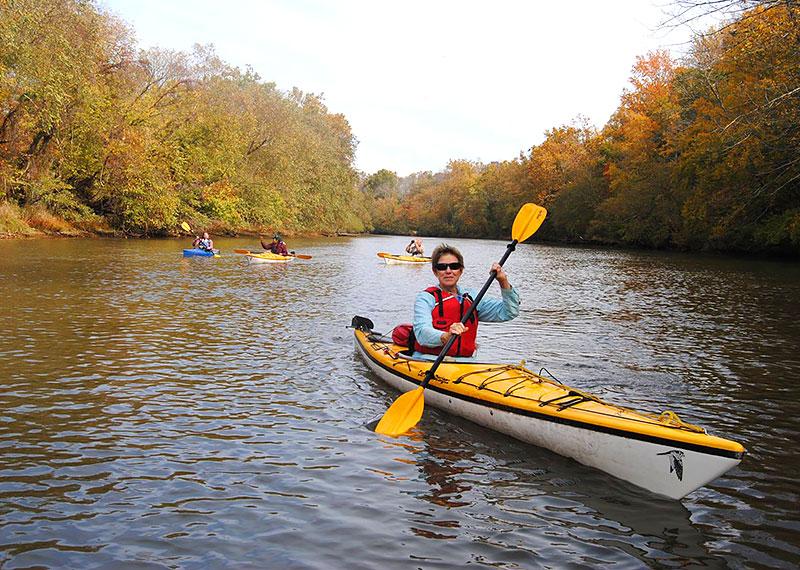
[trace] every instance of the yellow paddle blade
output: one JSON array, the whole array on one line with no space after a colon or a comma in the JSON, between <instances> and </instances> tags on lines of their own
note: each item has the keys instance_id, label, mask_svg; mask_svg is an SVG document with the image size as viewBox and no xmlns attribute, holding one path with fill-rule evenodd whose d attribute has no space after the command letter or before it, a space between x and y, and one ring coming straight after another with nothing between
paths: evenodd
<instances>
[{"instance_id":1,"label":"yellow paddle blade","mask_svg":"<svg viewBox=\"0 0 800 570\"><path fill-rule=\"evenodd\" d=\"M400 396L390 407L376 426L375 431L377 433L394 437L401 435L417 424L422 415L424 407L424 388L420 387Z\"/></svg>"},{"instance_id":2,"label":"yellow paddle blade","mask_svg":"<svg viewBox=\"0 0 800 570\"><path fill-rule=\"evenodd\" d=\"M183 229L187 232L191 233L191 227L186 222L182 222L180 225L182 229Z\"/></svg>"},{"instance_id":3,"label":"yellow paddle blade","mask_svg":"<svg viewBox=\"0 0 800 570\"><path fill-rule=\"evenodd\" d=\"M512 239L520 243L524 241L537 231L545 219L547 212L545 208L532 203L525 203L519 211L513 223L512 230Z\"/></svg>"}]
</instances>

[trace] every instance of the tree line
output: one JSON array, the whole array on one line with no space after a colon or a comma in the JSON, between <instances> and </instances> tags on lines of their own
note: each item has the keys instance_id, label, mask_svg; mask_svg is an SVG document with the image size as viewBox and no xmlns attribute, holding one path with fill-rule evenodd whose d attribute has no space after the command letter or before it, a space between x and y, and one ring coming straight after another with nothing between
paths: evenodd
<instances>
[{"instance_id":1,"label":"tree line","mask_svg":"<svg viewBox=\"0 0 800 570\"><path fill-rule=\"evenodd\" d=\"M487 164L453 159L442 172L420 172L401 179L388 168L366 176L353 167L357 142L344 115L329 113L321 97L296 89L284 93L252 71L227 65L207 46L197 46L190 52L137 48L131 28L89 0L0 0L0 233L26 233L31 227L65 233L78 230L143 235L171 234L183 220L215 232L274 229L292 232L366 231L473 237L506 237L518 207L529 200L548 207L550 217L537 235L552 240L694 250L800 253L800 9L794 0L675 1L681 23L692 17L692 9L717 11L728 6L731 20L695 38L687 55L678 62L663 50L636 58L629 85L609 123L598 129L582 118L547 131L543 142L509 160Z\"/></svg>"},{"instance_id":2,"label":"tree line","mask_svg":"<svg viewBox=\"0 0 800 570\"><path fill-rule=\"evenodd\" d=\"M223 63L209 46L197 46L189 53L158 49L138 50L129 26L99 9L92 0L0 0L0 232L24 232L30 226L54 230L118 231L128 234L155 235L173 232L182 220L218 231L273 227L290 231L363 230L367 215L361 206L357 174L353 164L356 141L344 116L329 113L320 97L296 89L284 93L249 69L242 70Z\"/></svg>"},{"instance_id":3,"label":"tree line","mask_svg":"<svg viewBox=\"0 0 800 570\"><path fill-rule=\"evenodd\" d=\"M800 10L796 2L751 2L731 20L695 38L687 56L679 63L662 50L637 58L629 84L614 115L601 130L581 119L547 131L544 141L514 159L488 165L453 159L442 173L418 173L404 179L387 169L365 178L360 186L370 205L372 226L379 232L451 236L508 237L515 212L523 202L532 201L548 207L549 219L537 235L553 240L657 248L781 253L796 256L800 251ZM720 2L686 2L683 7L719 9Z\"/></svg>"}]
</instances>

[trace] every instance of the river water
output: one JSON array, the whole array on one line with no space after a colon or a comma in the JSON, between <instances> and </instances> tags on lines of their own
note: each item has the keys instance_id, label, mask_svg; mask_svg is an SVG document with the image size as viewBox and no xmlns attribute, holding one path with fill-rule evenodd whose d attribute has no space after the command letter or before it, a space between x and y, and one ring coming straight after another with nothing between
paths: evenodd
<instances>
[{"instance_id":1,"label":"river water","mask_svg":"<svg viewBox=\"0 0 800 570\"><path fill-rule=\"evenodd\" d=\"M355 313L371 318L380 332L409 319L414 295L434 281L429 267L382 265L376 251L400 252L404 237L290 239L290 247L314 258L285 265L250 265L230 249L254 245L254 239L218 239L221 258L184 258L177 240L0 240L0 566L4 568L459 568L463 566L502 568L622 567L793 568L800 559L800 528L797 442L800 438L800 267L797 263L523 244L505 264L522 298L521 316L513 322L480 327L481 360L525 362L533 370L545 367L562 381L622 405L653 413L669 409L719 435L740 441L749 451L740 466L678 502L659 498L603 473L429 408L412 435L394 440L367 429L399 395L374 376L355 353L349 323ZM479 288L506 242L456 239L468 262L462 283ZM429 251L439 240L425 238Z\"/></svg>"}]
</instances>

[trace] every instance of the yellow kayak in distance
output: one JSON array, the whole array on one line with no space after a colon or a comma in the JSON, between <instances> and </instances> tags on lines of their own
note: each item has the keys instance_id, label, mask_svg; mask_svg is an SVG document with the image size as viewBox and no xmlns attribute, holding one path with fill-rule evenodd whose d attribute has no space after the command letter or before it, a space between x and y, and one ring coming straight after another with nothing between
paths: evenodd
<instances>
[{"instance_id":1,"label":"yellow kayak in distance","mask_svg":"<svg viewBox=\"0 0 800 570\"><path fill-rule=\"evenodd\" d=\"M376 255L383 259L387 265L402 264L422 264L432 262L430 257L403 255L396 255L384 252L380 252Z\"/></svg>"},{"instance_id":2,"label":"yellow kayak in distance","mask_svg":"<svg viewBox=\"0 0 800 570\"><path fill-rule=\"evenodd\" d=\"M262 253L251 253L245 254L251 263L287 263L294 260L296 256L286 256L270 253L272 252L266 252Z\"/></svg>"},{"instance_id":3,"label":"yellow kayak in distance","mask_svg":"<svg viewBox=\"0 0 800 570\"><path fill-rule=\"evenodd\" d=\"M519 364L447 362L443 361L424 392L425 403L499 432L570 458L652 492L673 499L679 499L712 481L740 463L747 450L737 442L708 434L704 428L684 422L675 413L647 414L605 402L592 394L567 386L555 379L537 374ZM418 389L433 361L411 359L406 347L393 344L390 339L372 331L372 322L362 317L354 317L351 325L354 329L356 349L372 371L386 383L403 392Z\"/></svg>"}]
</instances>

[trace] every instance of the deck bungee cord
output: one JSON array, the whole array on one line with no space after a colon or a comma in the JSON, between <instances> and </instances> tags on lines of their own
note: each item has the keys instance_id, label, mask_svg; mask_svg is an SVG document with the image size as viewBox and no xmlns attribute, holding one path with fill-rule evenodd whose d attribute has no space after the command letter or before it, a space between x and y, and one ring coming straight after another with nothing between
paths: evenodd
<instances>
[{"instance_id":1,"label":"deck bungee cord","mask_svg":"<svg viewBox=\"0 0 800 570\"><path fill-rule=\"evenodd\" d=\"M639 411L606 401L599 397L583 390L567 387L543 366L538 374L524 367L524 360L519 364L498 364L464 373L452 380L438 375L433 378L440 384L463 384L507 398L515 398L519 400L535 403L540 407L551 406L559 412L586 402L594 402L618 411L634 415L627 420L646 424L654 421L665 427L697 433L707 433L705 428L684 421L674 411L666 410L655 414ZM425 370L412 371L412 362L423 364L433 361L414 360L405 355L406 349L397 351L392 349L392 340L382 333L376 332L368 337L374 350L383 352L394 360L393 367L405 367L407 372L421 378L427 374ZM548 399L537 398L517 393L532 384L540 385L544 383L553 385L556 391L567 391ZM581 412L614 418L616 414L592 409L581 409ZM505 383L515 380L514 384L504 390L494 390L492 384ZM512 371L518 372L518 376L509 376L503 374ZM548 377L542 376L542 371L547 372Z\"/></svg>"}]
</instances>

